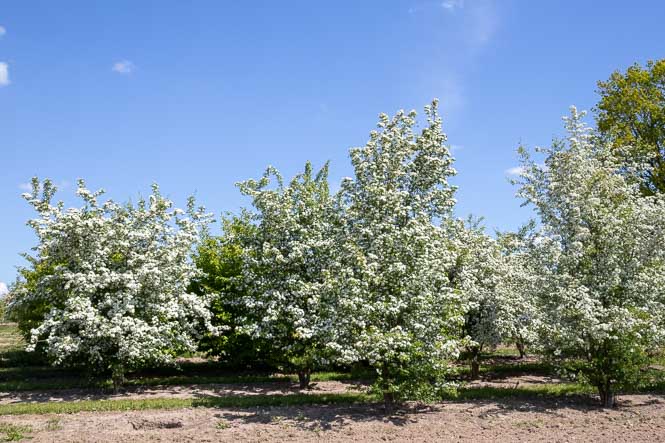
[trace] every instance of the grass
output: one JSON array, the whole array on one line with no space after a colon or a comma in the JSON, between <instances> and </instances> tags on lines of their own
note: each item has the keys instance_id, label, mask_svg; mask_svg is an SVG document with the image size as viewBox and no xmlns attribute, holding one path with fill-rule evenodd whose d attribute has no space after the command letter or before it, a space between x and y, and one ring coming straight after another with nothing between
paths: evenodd
<instances>
[{"instance_id":1,"label":"grass","mask_svg":"<svg viewBox=\"0 0 665 443\"><path fill-rule=\"evenodd\" d=\"M501 345L503 346L498 346L490 353L483 352L481 358L490 358L498 356L507 357L519 357L519 352L515 346L505 346Z\"/></svg>"},{"instance_id":2,"label":"grass","mask_svg":"<svg viewBox=\"0 0 665 443\"><path fill-rule=\"evenodd\" d=\"M222 420L218 422L217 421L216 428L222 430L230 428L230 424L227 422L223 420Z\"/></svg>"},{"instance_id":3,"label":"grass","mask_svg":"<svg viewBox=\"0 0 665 443\"><path fill-rule=\"evenodd\" d=\"M374 402L376 398L367 394L359 393L345 393L341 394L311 394L236 396L192 398L161 398L130 400L93 400L14 404L0 405L0 415L49 414L62 414L67 413L123 411L176 409L202 407L211 408L241 408L287 406L348 404Z\"/></svg>"},{"instance_id":4,"label":"grass","mask_svg":"<svg viewBox=\"0 0 665 443\"><path fill-rule=\"evenodd\" d=\"M486 376L489 375L506 376L527 374L536 375L552 375L554 372L554 367L550 364L546 362L520 362L516 363L500 363L492 365L480 365L480 375ZM459 377L467 377L470 373L469 364L463 363L463 366L458 366L453 370L453 375Z\"/></svg>"},{"instance_id":5,"label":"grass","mask_svg":"<svg viewBox=\"0 0 665 443\"><path fill-rule=\"evenodd\" d=\"M54 417L48 420L46 424L46 430L49 431L55 431L63 429L60 418Z\"/></svg>"},{"instance_id":6,"label":"grass","mask_svg":"<svg viewBox=\"0 0 665 443\"><path fill-rule=\"evenodd\" d=\"M30 426L16 425L9 423L0 423L0 434L5 434L2 437L2 441L19 441L27 437L25 434L32 432L32 428Z\"/></svg>"}]
</instances>

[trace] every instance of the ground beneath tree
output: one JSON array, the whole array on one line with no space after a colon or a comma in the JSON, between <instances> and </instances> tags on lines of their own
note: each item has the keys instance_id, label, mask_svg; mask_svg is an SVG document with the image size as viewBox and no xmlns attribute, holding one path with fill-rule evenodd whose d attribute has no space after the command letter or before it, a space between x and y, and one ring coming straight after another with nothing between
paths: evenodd
<instances>
[{"instance_id":1,"label":"ground beneath tree","mask_svg":"<svg viewBox=\"0 0 665 443\"><path fill-rule=\"evenodd\" d=\"M280 395L288 395L300 393L311 394L321 394L355 392L363 392L368 390L369 384L357 381L332 381L312 382L311 389L301 390L296 382L283 382L247 383L191 385L179 386L129 387L118 394L109 394L100 390L90 389L67 389L15 392L0 392L0 404L7 404L29 402L92 400L144 399L157 398L193 398L227 396ZM559 383L560 379L548 376L532 375L520 375L507 377L491 378L487 377L467 384L471 387L486 386L501 388L512 388L546 384Z\"/></svg>"},{"instance_id":2,"label":"ground beneath tree","mask_svg":"<svg viewBox=\"0 0 665 443\"><path fill-rule=\"evenodd\" d=\"M67 389L15 392L0 392L0 404L7 404L29 402L40 402L94 400L145 399L162 398L192 398L230 396L277 395L308 394L323 394L367 391L367 385L361 382L349 381L333 381L313 382L310 389L301 390L295 382L276 382L257 383L209 384L201 385L141 387L129 387L118 394L108 394L100 390L90 389Z\"/></svg>"},{"instance_id":3,"label":"ground beneath tree","mask_svg":"<svg viewBox=\"0 0 665 443\"><path fill-rule=\"evenodd\" d=\"M392 416L384 416L380 407L367 405L256 408L251 410L198 408L167 411L153 411L0 417L0 423L31 426L33 431L27 435L35 442L60 442L203 441L245 441L268 442L297 441L423 441L572 441L577 440L602 442L631 441L665 441L665 396L645 395L621 396L619 408L610 410L597 408L592 399L572 398L552 400L521 401L513 399L494 401L446 402L432 407L413 406Z\"/></svg>"}]
</instances>

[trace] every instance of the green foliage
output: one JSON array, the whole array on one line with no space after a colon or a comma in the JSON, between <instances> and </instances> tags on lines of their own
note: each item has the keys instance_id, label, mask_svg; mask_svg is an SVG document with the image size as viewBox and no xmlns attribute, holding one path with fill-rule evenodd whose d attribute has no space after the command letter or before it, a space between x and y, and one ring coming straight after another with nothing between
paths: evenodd
<instances>
[{"instance_id":1,"label":"green foliage","mask_svg":"<svg viewBox=\"0 0 665 443\"><path fill-rule=\"evenodd\" d=\"M434 402L442 399L455 389L455 385L448 382L453 370L447 366L427 358L426 354L415 352L412 356L412 362L407 365L400 362L387 362L377 371L379 375L371 387L371 392L378 396L383 396L384 402L391 403L395 401L412 400L427 402Z\"/></svg>"},{"instance_id":2,"label":"green foliage","mask_svg":"<svg viewBox=\"0 0 665 443\"><path fill-rule=\"evenodd\" d=\"M26 344L24 339L24 335L14 323L0 324L0 380L4 379L4 374L8 371L15 371L20 376L26 374L26 367L35 366L45 364L46 360L43 354L25 351Z\"/></svg>"},{"instance_id":3,"label":"green foliage","mask_svg":"<svg viewBox=\"0 0 665 443\"><path fill-rule=\"evenodd\" d=\"M19 268L19 274L21 278L21 286L34 295L34 296L24 300L20 303L13 304L12 309L6 311L6 318L17 323L20 331L27 341L30 337L30 331L40 325L51 308L64 306L65 301L64 297L57 298L53 297L44 297L40 295L47 293L47 291L37 291L38 286L44 287L53 284L53 280L47 278L53 275L55 266L45 262L41 262L26 255L24 257L31 262L32 268L25 267ZM10 304L14 294L11 291L7 300ZM38 345L36 351L43 351L42 346ZM48 293L62 293L62 291L48 291Z\"/></svg>"},{"instance_id":4,"label":"green foliage","mask_svg":"<svg viewBox=\"0 0 665 443\"><path fill-rule=\"evenodd\" d=\"M274 369L273 356L274 352L268 340L251 337L240 330L242 319L250 316L254 313L241 302L246 295L246 287L242 280L243 254L243 241L257 229L250 222L246 213L239 216L222 218L223 232L221 236L206 236L201 242L194 256L194 261L201 274L190 283L190 291L200 295L210 295L214 297L211 303L212 324L223 329L222 335L209 334L200 341L200 349L213 356L218 356L223 363L229 367L240 369Z\"/></svg>"},{"instance_id":5,"label":"green foliage","mask_svg":"<svg viewBox=\"0 0 665 443\"><path fill-rule=\"evenodd\" d=\"M5 434L2 437L2 441L20 441L26 438L26 434L32 432L32 427L28 426L21 425L17 425L10 423L0 423L0 434Z\"/></svg>"},{"instance_id":6,"label":"green foliage","mask_svg":"<svg viewBox=\"0 0 665 443\"><path fill-rule=\"evenodd\" d=\"M568 360L562 360L559 364L559 372L562 376L579 381L583 384L597 388L601 394L612 389L624 392L637 389L644 384L644 376L643 369L647 367L651 360L646 351L650 347L648 342L637 329L630 331L624 331L621 335L617 334L613 340L592 341L586 359Z\"/></svg>"},{"instance_id":7,"label":"green foliage","mask_svg":"<svg viewBox=\"0 0 665 443\"><path fill-rule=\"evenodd\" d=\"M635 64L627 69L625 73L618 71L614 72L607 81L598 82L598 92L601 98L596 108L598 129L607 139L611 140L618 151L628 147L623 154L630 165L636 162L648 162L653 169L642 176L643 181L642 190L646 195L665 191L665 58L657 61L649 61L645 67Z\"/></svg>"},{"instance_id":8,"label":"green foliage","mask_svg":"<svg viewBox=\"0 0 665 443\"><path fill-rule=\"evenodd\" d=\"M0 299L0 322L3 322L7 320L7 300L3 297L1 298Z\"/></svg>"}]
</instances>

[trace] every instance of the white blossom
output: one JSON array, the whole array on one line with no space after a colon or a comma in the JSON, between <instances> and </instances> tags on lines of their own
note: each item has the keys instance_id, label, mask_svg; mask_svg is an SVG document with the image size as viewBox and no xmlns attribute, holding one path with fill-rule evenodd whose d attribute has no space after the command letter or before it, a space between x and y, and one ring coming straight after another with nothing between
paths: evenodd
<instances>
[{"instance_id":1,"label":"white blossom","mask_svg":"<svg viewBox=\"0 0 665 443\"><path fill-rule=\"evenodd\" d=\"M35 177L32 182L33 190L23 196L38 211L38 217L28 222L37 235L38 243L29 259L31 267L22 269L23 276L35 276L19 282L10 302L10 310L16 312L36 306L43 306L46 310L43 317L31 331L29 349L42 348L55 364L82 365L112 370L118 373L150 363L170 362L177 352L195 350L200 333L212 331L207 301L203 298L187 293L186 287L197 271L189 258L192 247L210 218L202 210L196 211L190 199L188 214L172 208L172 202L161 196L155 184L148 199L140 199L136 205L120 205L110 200L99 202L103 191L92 192L79 180L77 193L84 203L82 207L65 209L62 202L53 205L51 201L55 190L50 180L40 181Z\"/></svg>"},{"instance_id":2,"label":"white blossom","mask_svg":"<svg viewBox=\"0 0 665 443\"><path fill-rule=\"evenodd\" d=\"M304 172L285 185L279 173L270 167L259 181L249 180L239 184L241 191L252 198L254 210L251 214L255 227L243 242L243 268L242 279L246 286L245 305L252 308L254 316L244 319L244 329L257 337L270 338L273 347L282 355L283 362L303 375L303 387L307 385L307 375L314 365L323 361L327 352L325 346L331 326L331 313L334 308L328 298L331 276L331 264L336 253L336 243L332 233L336 218L328 186L328 165L314 176L311 164L307 163Z\"/></svg>"},{"instance_id":3,"label":"white blossom","mask_svg":"<svg viewBox=\"0 0 665 443\"><path fill-rule=\"evenodd\" d=\"M355 173L354 178L343 181L339 196L340 211L343 221L338 237L338 254L337 285L333 288L336 306L336 326L330 332L330 345L344 362L365 360L378 369L384 380L383 393L389 396L397 389L387 385L404 369L415 371L420 367L441 367L446 359L457 357L460 349L457 330L463 319L464 303L461 293L453 288L448 279L447 270L453 265L454 257L447 224L438 225L437 221L449 219L455 201L453 197L454 189L447 181L455 172L437 112L436 101L425 109L429 121L419 134L415 134L416 112L399 112L393 119L382 113L377 131L372 131L366 147L351 149L351 158Z\"/></svg>"},{"instance_id":4,"label":"white blossom","mask_svg":"<svg viewBox=\"0 0 665 443\"><path fill-rule=\"evenodd\" d=\"M583 358L588 362L586 376L597 387L607 406L613 402L612 385L626 383L638 372L639 356L662 344L665 330L665 194L643 197L639 191L639 183L612 150L581 122L582 115L573 108L571 117L566 119L567 140L556 141L552 147L538 150L546 157L544 165L537 164L523 148L525 174L517 182L521 185L519 195L535 207L540 220L539 243L533 247L537 265L539 295L543 317L542 336L544 349L556 354Z\"/></svg>"}]
</instances>

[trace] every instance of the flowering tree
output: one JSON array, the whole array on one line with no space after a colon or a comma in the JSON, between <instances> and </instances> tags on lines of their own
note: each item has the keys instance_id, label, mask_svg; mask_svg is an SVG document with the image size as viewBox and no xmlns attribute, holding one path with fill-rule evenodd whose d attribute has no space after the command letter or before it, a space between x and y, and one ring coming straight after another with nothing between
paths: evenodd
<instances>
[{"instance_id":1,"label":"flowering tree","mask_svg":"<svg viewBox=\"0 0 665 443\"><path fill-rule=\"evenodd\" d=\"M541 323L541 310L538 297L542 287L542 282L548 275L543 269L545 265L544 257L549 257L549 251L535 229L535 223L531 221L515 232L497 232L497 242L505 258L506 270L497 287L500 299L500 313L499 318L502 323L501 328L503 332L502 342L513 342L516 346L522 359L526 356L526 350L528 346L536 346L538 342L538 333Z\"/></svg>"},{"instance_id":2,"label":"flowering tree","mask_svg":"<svg viewBox=\"0 0 665 443\"><path fill-rule=\"evenodd\" d=\"M312 367L323 359L326 353L325 342L330 326L331 306L326 297L331 280L330 267L335 251L335 242L332 233L335 216L328 185L328 165L314 176L311 164L307 163L304 172L285 185L279 173L273 168L269 168L260 180L249 180L239 184L242 193L251 197L255 211L251 218L256 227L243 243L243 268L242 279L247 286L243 303L253 314L244 318L245 329L255 337L268 339L281 354L283 364L298 373L301 388L308 387ZM271 188L273 178L277 187Z\"/></svg>"},{"instance_id":3,"label":"flowering tree","mask_svg":"<svg viewBox=\"0 0 665 443\"><path fill-rule=\"evenodd\" d=\"M538 247L543 258L539 272L544 277L539 281L544 329L542 338L545 350L556 356L569 356L584 359L579 373L596 387L605 406L614 405L616 390L629 385L637 379L641 365L645 363L648 350L663 343L665 332L665 201L664 195L642 197L638 182L631 180L625 164L581 122L581 116L573 107L571 117L566 120L568 140L555 142L551 148L540 150L546 156L544 164L537 163L522 149L524 172L520 181L519 194L535 207L542 226Z\"/></svg>"},{"instance_id":4,"label":"flowering tree","mask_svg":"<svg viewBox=\"0 0 665 443\"><path fill-rule=\"evenodd\" d=\"M161 195L156 184L148 200L140 199L137 205L119 205L110 200L100 203L99 198L104 191L90 192L80 180L77 193L84 203L82 207L65 210L62 202L53 205L51 201L56 190L50 181L33 178L32 192L22 195L37 211L38 217L27 222L35 231L39 242L33 256L26 255L31 267L20 270L23 277L13 290L9 308L18 321L29 325L29 350L41 349L57 365L78 365L112 371L116 389L127 371L151 363L169 363L177 352L195 350L200 332L211 328L208 308L204 299L184 290L196 271L189 258L193 246L209 219L202 209L196 210L190 198L188 216Z\"/></svg>"},{"instance_id":5,"label":"flowering tree","mask_svg":"<svg viewBox=\"0 0 665 443\"><path fill-rule=\"evenodd\" d=\"M525 345L535 343L539 315L534 290L536 282L533 264L535 257L530 247L529 226L516 233L499 233L496 240L484 233L479 220L470 219L465 225L462 220L451 221L459 225L455 229L451 229L456 254L455 265L449 269L449 279L463 295L468 304L468 309L465 314L461 334L468 339L466 349L471 361L471 379L479 377L480 356L483 349L496 347L499 343L515 342L522 358L525 353Z\"/></svg>"},{"instance_id":6,"label":"flowering tree","mask_svg":"<svg viewBox=\"0 0 665 443\"><path fill-rule=\"evenodd\" d=\"M339 267L335 272L338 284L333 289L337 316L334 329L330 333L330 346L343 362L368 361L379 373L378 385L388 408L400 396L422 393L421 389L446 368L445 359L457 357L460 346L456 333L462 319L463 305L460 294L451 287L446 271L453 264L454 256L446 230L434 223L448 218L455 203L453 196L454 190L447 179L455 173L437 112L437 101L425 109L429 123L419 134L415 134L416 114L400 112L392 118L382 113L377 130L372 132L366 147L352 149L350 153L356 177L343 181L339 197L344 223L338 237Z\"/></svg>"},{"instance_id":7,"label":"flowering tree","mask_svg":"<svg viewBox=\"0 0 665 443\"><path fill-rule=\"evenodd\" d=\"M479 375L480 354L485 347L494 347L505 339L513 322L505 315L512 313L503 305L510 302L505 296L509 294L500 288L502 281L508 274L508 260L495 240L484 233L478 221L470 219L467 225L461 220L450 221L457 227L452 230L455 255L455 264L448 271L450 281L463 295L468 304L468 309L465 313L460 336L468 338L466 349L470 357L471 365L471 378L476 379Z\"/></svg>"}]
</instances>

